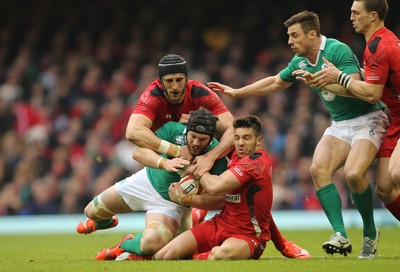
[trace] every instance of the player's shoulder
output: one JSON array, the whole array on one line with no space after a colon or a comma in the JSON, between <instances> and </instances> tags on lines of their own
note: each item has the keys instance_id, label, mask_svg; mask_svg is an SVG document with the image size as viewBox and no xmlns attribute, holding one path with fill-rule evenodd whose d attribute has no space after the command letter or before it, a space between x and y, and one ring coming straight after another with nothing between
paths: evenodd
<instances>
[{"instance_id":1,"label":"player's shoulder","mask_svg":"<svg viewBox=\"0 0 400 272\"><path fill-rule=\"evenodd\" d=\"M337 39L333 38L327 38L326 41L326 49L327 51L331 51L331 50L340 52L344 49L348 51L352 51L351 50L350 46L343 42Z\"/></svg>"},{"instance_id":2,"label":"player's shoulder","mask_svg":"<svg viewBox=\"0 0 400 272\"><path fill-rule=\"evenodd\" d=\"M214 92L205 85L202 83L196 80L188 80L187 86L190 91L191 97L194 99L209 96L213 94Z\"/></svg>"},{"instance_id":3,"label":"player's shoulder","mask_svg":"<svg viewBox=\"0 0 400 272\"><path fill-rule=\"evenodd\" d=\"M142 98L144 97L147 99L153 97L163 97L162 87L160 82L159 80L155 80L149 84L142 93L140 97Z\"/></svg>"},{"instance_id":4,"label":"player's shoulder","mask_svg":"<svg viewBox=\"0 0 400 272\"><path fill-rule=\"evenodd\" d=\"M269 159L269 155L264 150L260 149L253 153L248 156L250 160L265 159Z\"/></svg>"},{"instance_id":5,"label":"player's shoulder","mask_svg":"<svg viewBox=\"0 0 400 272\"><path fill-rule=\"evenodd\" d=\"M367 44L367 48L372 55L378 51L378 47L381 48L380 51L383 50L389 53L389 51L393 49L392 53L397 54L398 54L400 50L399 48L400 41L396 35L393 32L386 28L382 28L375 32L373 36L370 39Z\"/></svg>"},{"instance_id":6,"label":"player's shoulder","mask_svg":"<svg viewBox=\"0 0 400 272\"><path fill-rule=\"evenodd\" d=\"M270 157L266 151L265 153L265 151L261 149L253 153L248 156L247 157L248 162L255 165L272 165L272 162Z\"/></svg>"}]
</instances>

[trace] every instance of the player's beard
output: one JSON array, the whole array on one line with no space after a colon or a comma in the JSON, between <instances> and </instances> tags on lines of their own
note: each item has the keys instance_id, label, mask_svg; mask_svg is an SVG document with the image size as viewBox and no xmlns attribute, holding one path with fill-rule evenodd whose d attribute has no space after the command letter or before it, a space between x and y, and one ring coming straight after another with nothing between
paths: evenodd
<instances>
[{"instance_id":1,"label":"player's beard","mask_svg":"<svg viewBox=\"0 0 400 272\"><path fill-rule=\"evenodd\" d=\"M171 104L180 104L184 100L184 96L185 94L184 89L180 91L174 91L169 93L165 93L166 96L168 100Z\"/></svg>"}]
</instances>

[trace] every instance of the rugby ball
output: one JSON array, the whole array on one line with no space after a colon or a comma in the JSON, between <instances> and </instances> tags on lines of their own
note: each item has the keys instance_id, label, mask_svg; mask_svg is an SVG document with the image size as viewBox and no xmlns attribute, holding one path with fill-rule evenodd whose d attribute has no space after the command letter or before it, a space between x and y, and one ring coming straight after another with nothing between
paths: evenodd
<instances>
[{"instance_id":1,"label":"rugby ball","mask_svg":"<svg viewBox=\"0 0 400 272\"><path fill-rule=\"evenodd\" d=\"M197 194L201 192L202 190L202 188L199 181L193 179L193 177L189 175L182 177L179 182L180 187L181 187L185 194Z\"/></svg>"}]
</instances>

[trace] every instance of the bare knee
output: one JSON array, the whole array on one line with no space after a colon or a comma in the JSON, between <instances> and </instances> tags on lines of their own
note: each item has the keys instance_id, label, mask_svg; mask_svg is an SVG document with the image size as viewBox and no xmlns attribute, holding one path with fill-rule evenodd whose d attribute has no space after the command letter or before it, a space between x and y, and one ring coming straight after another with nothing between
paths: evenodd
<instances>
[{"instance_id":1,"label":"bare knee","mask_svg":"<svg viewBox=\"0 0 400 272\"><path fill-rule=\"evenodd\" d=\"M363 174L356 170L345 170L346 180L349 186L353 192L357 192L360 193L364 191L366 189L364 183L363 185L364 176Z\"/></svg>"},{"instance_id":2,"label":"bare knee","mask_svg":"<svg viewBox=\"0 0 400 272\"><path fill-rule=\"evenodd\" d=\"M154 260L173 260L178 259L176 249L172 247L168 247L168 245L167 245L160 250L156 252L153 256Z\"/></svg>"},{"instance_id":3,"label":"bare knee","mask_svg":"<svg viewBox=\"0 0 400 272\"><path fill-rule=\"evenodd\" d=\"M378 181L378 183L375 190L378 197L384 204L388 204L391 203L399 196L400 192L400 187L393 184L380 184Z\"/></svg>"},{"instance_id":4,"label":"bare knee","mask_svg":"<svg viewBox=\"0 0 400 272\"><path fill-rule=\"evenodd\" d=\"M400 186L400 168L393 167L392 169L389 169L389 172L391 180L398 186Z\"/></svg>"},{"instance_id":5,"label":"bare knee","mask_svg":"<svg viewBox=\"0 0 400 272\"><path fill-rule=\"evenodd\" d=\"M171 241L174 235L175 231L171 231L167 226L159 222L155 221L148 222L148 225L142 235L140 244L140 248L143 253L147 255L152 255L164 246L170 241Z\"/></svg>"},{"instance_id":6,"label":"bare knee","mask_svg":"<svg viewBox=\"0 0 400 272\"><path fill-rule=\"evenodd\" d=\"M228 250L228 249L224 247L217 246L212 249L210 254L208 258L210 260L231 260L238 259L238 257L234 255L232 250Z\"/></svg>"},{"instance_id":7,"label":"bare knee","mask_svg":"<svg viewBox=\"0 0 400 272\"><path fill-rule=\"evenodd\" d=\"M331 177L328 175L326 170L325 170L321 167L313 163L310 168L309 171L311 176L314 183L315 188L318 189L325 186L331 182Z\"/></svg>"},{"instance_id":8,"label":"bare knee","mask_svg":"<svg viewBox=\"0 0 400 272\"><path fill-rule=\"evenodd\" d=\"M145 230L141 238L140 245L140 249L144 255L152 255L164 246L167 244L161 239L159 235L158 235L154 232L149 232Z\"/></svg>"}]
</instances>

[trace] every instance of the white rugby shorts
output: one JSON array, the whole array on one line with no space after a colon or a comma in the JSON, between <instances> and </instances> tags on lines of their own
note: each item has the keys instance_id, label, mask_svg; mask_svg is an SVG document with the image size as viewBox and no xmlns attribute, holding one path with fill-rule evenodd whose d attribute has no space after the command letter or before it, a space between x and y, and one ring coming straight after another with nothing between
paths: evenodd
<instances>
[{"instance_id":1,"label":"white rugby shorts","mask_svg":"<svg viewBox=\"0 0 400 272\"><path fill-rule=\"evenodd\" d=\"M347 120L339 121L333 121L330 127L325 130L324 135L330 135L340 139L346 142L350 145L352 145L358 140L365 139L371 141L376 147L378 151L385 136L388 125L388 119L386 114L382 111L378 110L356 118Z\"/></svg>"},{"instance_id":2,"label":"white rugby shorts","mask_svg":"<svg viewBox=\"0 0 400 272\"><path fill-rule=\"evenodd\" d=\"M116 183L116 189L128 206L134 211L146 211L146 214L152 213L163 214L173 218L178 222L181 222L182 217L187 215L190 211L188 207L182 206L174 202L164 199L154 188L151 184L147 175L146 169L144 168L123 180Z\"/></svg>"}]
</instances>

